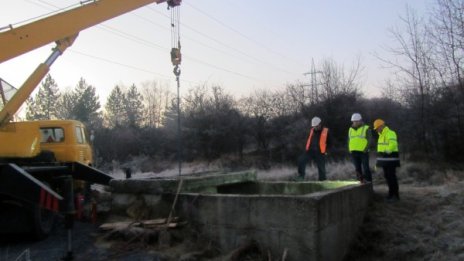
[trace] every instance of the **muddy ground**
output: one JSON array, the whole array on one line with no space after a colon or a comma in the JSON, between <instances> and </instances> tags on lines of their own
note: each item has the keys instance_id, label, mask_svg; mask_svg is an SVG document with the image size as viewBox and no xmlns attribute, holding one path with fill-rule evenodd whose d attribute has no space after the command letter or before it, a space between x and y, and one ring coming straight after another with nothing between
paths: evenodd
<instances>
[{"instance_id":1,"label":"muddy ground","mask_svg":"<svg viewBox=\"0 0 464 261\"><path fill-rule=\"evenodd\" d=\"M464 260L464 188L464 175L460 172L414 174L412 167L406 170L409 174L399 173L401 200L395 203L388 203L383 199L387 192L385 183L380 175L374 176L374 194L363 224L345 259L346 260ZM282 260L276 257L269 259L265 249L261 249L259 245L249 245L234 252L221 254L211 241L200 237L187 225L164 232L157 231L142 236L131 233L110 235L97 229L99 224L94 224L77 222L74 234L74 260L184 260ZM59 223L53 234L47 239L39 242L20 240L1 240L0 245L0 260L15 260L25 251L29 251L31 260L58 260L66 254L67 233ZM259 172L259 176L270 176ZM341 179L334 175L331 179ZM307 178L311 179L311 173Z\"/></svg>"}]
</instances>

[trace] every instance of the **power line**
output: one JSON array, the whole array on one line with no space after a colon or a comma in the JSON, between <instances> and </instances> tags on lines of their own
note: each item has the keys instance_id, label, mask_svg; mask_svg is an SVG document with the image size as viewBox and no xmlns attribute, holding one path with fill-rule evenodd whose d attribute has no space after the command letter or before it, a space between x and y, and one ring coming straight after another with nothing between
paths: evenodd
<instances>
[{"instance_id":1,"label":"power line","mask_svg":"<svg viewBox=\"0 0 464 261\"><path fill-rule=\"evenodd\" d=\"M94 59L120 66L146 73L153 74L157 75L165 79L170 80L172 79L172 77L164 74L161 74L157 72L126 64L122 63L116 61L101 57L87 54L79 51L73 50L68 50L71 52L80 55L88 57ZM188 80L183 80L183 82L185 82L193 84L198 84L199 82Z\"/></svg>"},{"instance_id":2,"label":"power line","mask_svg":"<svg viewBox=\"0 0 464 261\"><path fill-rule=\"evenodd\" d=\"M182 24L182 26L210 40L211 40L220 45L234 51L249 60L250 60L269 66L273 68L289 74L296 74L293 72L291 72L268 62L260 59L256 57L237 48L233 47L214 38L209 35L202 32L186 24ZM148 7L150 10L157 13L167 17L166 15L158 10L153 9L152 7ZM197 42L206 47L217 50L217 49L195 40L193 41ZM237 58L229 54L226 55L229 55L235 58ZM193 38L188 38L191 39Z\"/></svg>"},{"instance_id":3,"label":"power line","mask_svg":"<svg viewBox=\"0 0 464 261\"><path fill-rule=\"evenodd\" d=\"M97 27L111 33L123 38L142 44L146 45L150 47L156 47L156 48L168 51L170 49L167 48L133 35L127 33L109 26L101 24L100 23ZM208 63L195 58L183 55L193 61L216 69L245 78L250 79L256 81L260 81L260 80L251 76L242 73L236 72L232 70ZM120 65L128 68L137 69L137 67L113 61L81 52L79 52L82 56L92 57L92 58ZM39 1L43 3L53 7L58 8L57 6L42 0L41 1ZM140 70L148 72L142 69ZM62 8L58 10L63 10ZM74 50L74 52L78 52Z\"/></svg>"},{"instance_id":4,"label":"power line","mask_svg":"<svg viewBox=\"0 0 464 261\"><path fill-rule=\"evenodd\" d=\"M96 27L123 38L142 44L160 49L167 50L168 48L159 45L141 38L127 33L122 31L106 25L101 24ZM183 55L190 60L204 65L224 72L245 78L255 81L261 82L261 80L246 74L241 73L236 71L218 66L201 60L196 58L190 57L187 55ZM183 25L191 30L220 44L241 54L245 57L249 58L253 56L251 56L235 48L231 47L192 28L186 25ZM81 55L104 61L109 62L133 69L137 69L137 67L113 61L81 52L79 52ZM42 0L38 0L43 4L59 9L49 13L50 14L59 12L69 8L75 6L75 5L64 8L60 8L55 5ZM47 8L44 6L30 0L25 0L43 8ZM158 10L154 10L150 7L148 7L150 10L160 13ZM215 49L211 47L196 41L206 47ZM267 63L257 59L253 58L257 61L261 63ZM147 18L143 20L149 21ZM290 73L292 73L287 71L281 70ZM42 17L47 15L43 15ZM166 16L165 14L162 15ZM137 17L141 18L140 16Z\"/></svg>"},{"instance_id":5,"label":"power line","mask_svg":"<svg viewBox=\"0 0 464 261\"><path fill-rule=\"evenodd\" d=\"M111 60L106 58L96 56L85 53L75 50L69 50L70 52L78 54L84 56L102 61L120 66L121 66L135 70L152 74L155 74L162 77L167 79L171 79L172 77L167 75L161 74L154 71L149 70L134 66L118 62L118 61Z\"/></svg>"},{"instance_id":6,"label":"power line","mask_svg":"<svg viewBox=\"0 0 464 261\"><path fill-rule=\"evenodd\" d=\"M157 45L149 41L147 41L139 37L126 33L114 28L105 25L101 25L98 27L102 27L108 29L114 30L116 32L113 32L109 30L107 31L109 32L124 38L130 40L137 42L142 43L150 47L154 46L160 49L167 51L169 51L169 48L163 47L159 45ZM211 67L216 69L245 78L256 81L260 81L260 80L251 76L244 74L225 68L209 63L203 61L189 56L187 55L182 55L185 57L189 58L189 60Z\"/></svg>"},{"instance_id":7,"label":"power line","mask_svg":"<svg viewBox=\"0 0 464 261\"><path fill-rule=\"evenodd\" d=\"M188 36L184 36L182 37L188 39L191 41L210 49L212 49L218 52L229 56L235 59L237 59L236 56L231 55L231 54L224 51L213 46L206 44L203 42L196 40L195 39ZM161 25L149 19L139 15L135 14L132 14L135 16L144 21L157 26L166 30L168 30L170 29L166 26ZM164 16L166 16L165 14L154 10L152 10ZM246 56L246 58L249 58L249 56ZM188 27L189 26L183 25L184 26ZM151 8L149 7L148 7L149 9ZM202 32L197 32L200 33Z\"/></svg>"},{"instance_id":8,"label":"power line","mask_svg":"<svg viewBox=\"0 0 464 261\"><path fill-rule=\"evenodd\" d=\"M133 35L103 24L96 25L99 28L106 28L109 32L124 38L135 42L142 43L150 47L155 47L164 50L169 51L169 48L163 47L152 42L141 38L137 36ZM260 82L261 80L251 76L229 69L218 66L187 55L183 55L190 60L205 65L212 68L232 74L238 76L252 80ZM50 4L51 7L55 5ZM149 9L153 10L152 8L148 7ZM45 1L40 1L45 3ZM167 15L163 14L164 15L168 17Z\"/></svg>"},{"instance_id":9,"label":"power line","mask_svg":"<svg viewBox=\"0 0 464 261\"><path fill-rule=\"evenodd\" d=\"M276 55L282 57L286 59L292 60L294 59L291 59L287 56L281 53L275 51L270 48L266 45L251 38L232 27L228 25L216 18L203 11L189 3L185 3L195 10L200 13L224 27L237 34L243 38L253 43L258 46L263 48ZM293 62L297 62L300 65L302 65L301 62L295 61Z\"/></svg>"},{"instance_id":10,"label":"power line","mask_svg":"<svg viewBox=\"0 0 464 261\"><path fill-rule=\"evenodd\" d=\"M164 51L169 50L169 48L162 46L150 41L148 41L135 35L129 34L113 27L107 25L101 24L97 26L99 27L99 28L113 34L131 41L141 44L163 50Z\"/></svg>"},{"instance_id":11,"label":"power line","mask_svg":"<svg viewBox=\"0 0 464 261\"><path fill-rule=\"evenodd\" d=\"M295 73L278 67L268 62L262 60L211 37L187 25L182 25L184 26L192 31L217 43L240 54L248 60L252 60L259 63L264 64L279 70L288 74L295 74ZM96 27L104 27L109 33L117 34L121 37L140 43L154 47L157 47L164 50L165 48L152 42L148 41L136 36L128 34L120 30L101 24ZM43 15L20 22L22 23L51 15L75 7L80 4L75 4L62 8L42 0L37 0L43 4L43 5L31 0L24 0L41 7L45 9L44 4L58 9ZM195 61L207 66L229 73L257 81L262 81L251 76L228 69L199 60L201 59L191 58ZM264 47L269 48L247 37L236 30L228 26L211 16L189 4L194 9L225 27L239 34L243 37ZM236 57L225 52L210 45L208 45L189 37L185 37L204 46L237 59ZM147 8L168 18L169 16L148 6ZM159 26L159 24L155 23L148 19L135 15L138 17L146 21Z\"/></svg>"}]
</instances>

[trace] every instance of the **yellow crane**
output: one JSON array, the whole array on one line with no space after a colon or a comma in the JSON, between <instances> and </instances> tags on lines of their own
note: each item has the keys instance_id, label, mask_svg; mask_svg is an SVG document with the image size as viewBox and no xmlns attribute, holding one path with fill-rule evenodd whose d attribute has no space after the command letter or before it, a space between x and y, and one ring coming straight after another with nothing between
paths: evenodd
<instances>
[{"instance_id":1,"label":"yellow crane","mask_svg":"<svg viewBox=\"0 0 464 261\"><path fill-rule=\"evenodd\" d=\"M6 102L0 78L0 91L3 107L0 111L0 201L1 215L8 213L21 213L10 217L17 224L17 218L23 218L31 224L21 224L19 229L26 228L38 238L46 236L52 228L55 211L73 211L72 204L63 204L63 201L73 202L75 193L81 187L69 186L69 182L63 180L71 180L72 185L77 180L92 183L108 184L112 177L92 167L93 157L85 127L81 122L72 120L60 120L11 122L12 117L19 109L46 75L54 61L70 47L78 36L79 32L107 20L153 3L159 4L165 2L171 7L179 6L182 0L89 0L76 7L15 28L11 26L0 32L0 63L21 55L52 42L57 43L49 57L39 65L12 97ZM17 226L9 226L3 223L0 232L16 232Z\"/></svg>"}]
</instances>

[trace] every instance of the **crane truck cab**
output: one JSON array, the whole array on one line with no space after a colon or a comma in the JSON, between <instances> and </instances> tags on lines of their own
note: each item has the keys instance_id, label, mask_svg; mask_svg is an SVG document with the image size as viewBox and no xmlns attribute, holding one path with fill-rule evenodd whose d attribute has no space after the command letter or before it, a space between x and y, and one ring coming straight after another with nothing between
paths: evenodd
<instances>
[{"instance_id":1,"label":"crane truck cab","mask_svg":"<svg viewBox=\"0 0 464 261\"><path fill-rule=\"evenodd\" d=\"M91 166L93 162L92 148L89 142L89 136L83 123L75 120L41 120L37 121L11 122L7 124L0 133L0 140L4 141L0 149L0 156L3 160L12 159L24 163L29 161L32 162L52 162L56 161L61 162L79 162L85 165Z\"/></svg>"},{"instance_id":2,"label":"crane truck cab","mask_svg":"<svg viewBox=\"0 0 464 261\"><path fill-rule=\"evenodd\" d=\"M0 216L0 233L7 234L32 233L35 238L40 239L48 235L52 228L57 212L76 211L73 206L77 193L88 195L89 184L96 183L107 185L112 177L92 167L93 161L92 149L87 131L83 123L75 120L43 120L39 121L11 122L5 125L0 132L0 139L3 143L0 147L0 208L2 212ZM68 179L72 184L66 188L63 184L63 179Z\"/></svg>"},{"instance_id":3,"label":"crane truck cab","mask_svg":"<svg viewBox=\"0 0 464 261\"><path fill-rule=\"evenodd\" d=\"M56 160L60 162L79 162L85 165L92 166L93 164L93 152L90 143L90 137L83 123L73 120L47 120L49 121L26 122L23 124L37 124L41 135L40 140L40 147L41 151L51 151Z\"/></svg>"}]
</instances>

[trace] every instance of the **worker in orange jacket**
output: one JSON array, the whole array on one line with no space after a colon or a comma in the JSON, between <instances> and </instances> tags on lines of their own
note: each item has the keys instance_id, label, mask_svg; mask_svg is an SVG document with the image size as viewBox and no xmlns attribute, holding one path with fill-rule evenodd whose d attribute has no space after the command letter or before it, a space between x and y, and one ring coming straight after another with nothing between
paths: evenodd
<instances>
[{"instance_id":1,"label":"worker in orange jacket","mask_svg":"<svg viewBox=\"0 0 464 261\"><path fill-rule=\"evenodd\" d=\"M311 121L311 129L307 140L305 149L305 153L299 157L298 162L298 180L304 180L307 162L311 160L315 162L317 166L318 170L319 181L326 180L326 170L325 165L326 159L327 149L329 142L329 129L322 126L322 122L320 118L316 116Z\"/></svg>"}]
</instances>

